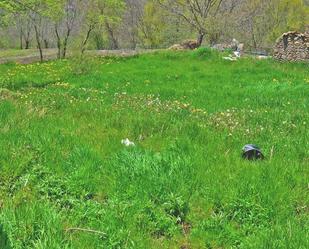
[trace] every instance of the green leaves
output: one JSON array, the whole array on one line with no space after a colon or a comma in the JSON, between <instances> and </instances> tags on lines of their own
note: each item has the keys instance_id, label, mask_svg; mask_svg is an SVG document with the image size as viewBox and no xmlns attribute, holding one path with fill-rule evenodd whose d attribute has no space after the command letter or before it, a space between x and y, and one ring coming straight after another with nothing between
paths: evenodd
<instances>
[{"instance_id":1,"label":"green leaves","mask_svg":"<svg viewBox=\"0 0 309 249\"><path fill-rule=\"evenodd\" d=\"M110 22L111 23L118 23L121 19L121 17L125 9L125 4L123 0L89 0L86 6L87 16L87 20L89 23L98 24L102 24L106 21Z\"/></svg>"},{"instance_id":2,"label":"green leaves","mask_svg":"<svg viewBox=\"0 0 309 249\"><path fill-rule=\"evenodd\" d=\"M163 31L165 30L166 26L164 14L159 7L161 7L154 1L150 1L145 5L144 10L143 18L139 26L139 35L145 47L151 47L149 48L158 47L162 44L164 37Z\"/></svg>"}]
</instances>

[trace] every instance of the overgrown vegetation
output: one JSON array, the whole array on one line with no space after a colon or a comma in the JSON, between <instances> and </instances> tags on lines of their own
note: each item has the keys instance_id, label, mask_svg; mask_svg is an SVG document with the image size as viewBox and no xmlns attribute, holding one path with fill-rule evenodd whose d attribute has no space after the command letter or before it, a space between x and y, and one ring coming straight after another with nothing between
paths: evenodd
<instances>
[{"instance_id":1,"label":"overgrown vegetation","mask_svg":"<svg viewBox=\"0 0 309 249\"><path fill-rule=\"evenodd\" d=\"M308 165L309 85L308 64L283 64L270 60L260 61L244 58L234 62L221 60L221 55L205 49L194 52L163 52L126 58L92 58L91 63L79 63L75 60L65 60L29 65L10 64L0 65L0 248L17 248L225 248L308 248ZM255 143L261 146L266 156L266 161L251 162L244 161L239 154L245 143ZM125 137L135 142L136 147L126 147L120 143Z\"/></svg>"}]
</instances>

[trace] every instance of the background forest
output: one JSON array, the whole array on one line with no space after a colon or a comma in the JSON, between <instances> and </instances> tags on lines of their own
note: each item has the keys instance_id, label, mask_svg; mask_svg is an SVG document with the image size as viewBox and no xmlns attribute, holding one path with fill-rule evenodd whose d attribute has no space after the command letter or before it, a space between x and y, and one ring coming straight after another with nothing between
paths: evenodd
<instances>
[{"instance_id":1,"label":"background forest","mask_svg":"<svg viewBox=\"0 0 309 249\"><path fill-rule=\"evenodd\" d=\"M309 22L309 0L303 0L154 0L30 0L0 0L0 48L18 48L22 49L37 48L58 48L58 57L65 57L68 49L98 49L108 49L165 48L186 39L198 38L202 42L208 45L232 41L233 37L245 44L247 50L270 49L280 34L289 30L295 30L304 31Z\"/></svg>"}]
</instances>

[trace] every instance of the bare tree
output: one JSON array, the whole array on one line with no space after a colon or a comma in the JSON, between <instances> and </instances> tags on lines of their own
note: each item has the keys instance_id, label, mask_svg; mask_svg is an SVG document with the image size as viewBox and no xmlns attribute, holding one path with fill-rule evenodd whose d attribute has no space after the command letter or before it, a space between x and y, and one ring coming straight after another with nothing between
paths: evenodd
<instances>
[{"instance_id":1,"label":"bare tree","mask_svg":"<svg viewBox=\"0 0 309 249\"><path fill-rule=\"evenodd\" d=\"M54 28L57 42L58 54L58 58L65 58L67 53L68 42L73 30L77 16L77 9L78 1L72 0L67 0L64 2L63 11L63 16L59 18L54 18L55 22Z\"/></svg>"},{"instance_id":2,"label":"bare tree","mask_svg":"<svg viewBox=\"0 0 309 249\"><path fill-rule=\"evenodd\" d=\"M198 35L197 41L199 45L201 45L205 36L207 32L207 21L208 17L212 16L216 16L219 10L223 0L157 0L162 7L163 8L168 11L183 18L183 19L197 31Z\"/></svg>"},{"instance_id":3,"label":"bare tree","mask_svg":"<svg viewBox=\"0 0 309 249\"><path fill-rule=\"evenodd\" d=\"M24 47L25 49L29 49L30 48L30 44L32 28L32 24L30 19L28 18L27 17L24 23L24 26L22 34L25 45Z\"/></svg>"},{"instance_id":4,"label":"bare tree","mask_svg":"<svg viewBox=\"0 0 309 249\"><path fill-rule=\"evenodd\" d=\"M105 20L105 27L109 37L110 43L110 49L119 49L118 41L115 35L113 27L111 25L108 20Z\"/></svg>"},{"instance_id":5,"label":"bare tree","mask_svg":"<svg viewBox=\"0 0 309 249\"><path fill-rule=\"evenodd\" d=\"M121 26L122 31L121 32L125 37L122 38L128 37L127 38L130 45L129 46L134 49L136 48L139 41L138 32L140 23L141 23L143 15L144 9L145 3L146 5L147 0L126 0L126 3L127 9L124 16L123 23L122 28Z\"/></svg>"},{"instance_id":6,"label":"bare tree","mask_svg":"<svg viewBox=\"0 0 309 249\"><path fill-rule=\"evenodd\" d=\"M43 16L40 12L45 4L40 1L28 1L14 0L10 0L9 3L14 13L21 13L26 14L31 21L32 24L35 32L35 38L37 43L37 47L39 51L41 63L43 60L43 45L42 47L43 42L42 40Z\"/></svg>"},{"instance_id":7,"label":"bare tree","mask_svg":"<svg viewBox=\"0 0 309 249\"><path fill-rule=\"evenodd\" d=\"M87 44L91 34L97 27L104 25L107 31L112 45L111 48L116 49L118 48L118 42L114 34L114 28L119 24L122 19L122 16L126 6L123 0L116 0L118 1L110 0L109 1L103 0L90 0L83 4L84 11L84 20L83 22L86 27L86 35L83 40L81 48L81 52L84 53Z\"/></svg>"}]
</instances>

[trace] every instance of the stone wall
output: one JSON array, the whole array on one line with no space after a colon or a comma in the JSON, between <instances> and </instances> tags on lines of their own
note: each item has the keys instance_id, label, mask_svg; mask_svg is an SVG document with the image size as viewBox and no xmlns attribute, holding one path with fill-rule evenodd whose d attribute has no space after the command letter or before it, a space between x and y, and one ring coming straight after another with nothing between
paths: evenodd
<instances>
[{"instance_id":1,"label":"stone wall","mask_svg":"<svg viewBox=\"0 0 309 249\"><path fill-rule=\"evenodd\" d=\"M276 42L276 44L274 48L274 55L273 55L275 59L285 61L308 61L309 63L309 34L307 33L302 33L291 31L290 32L284 33Z\"/></svg>"}]
</instances>

